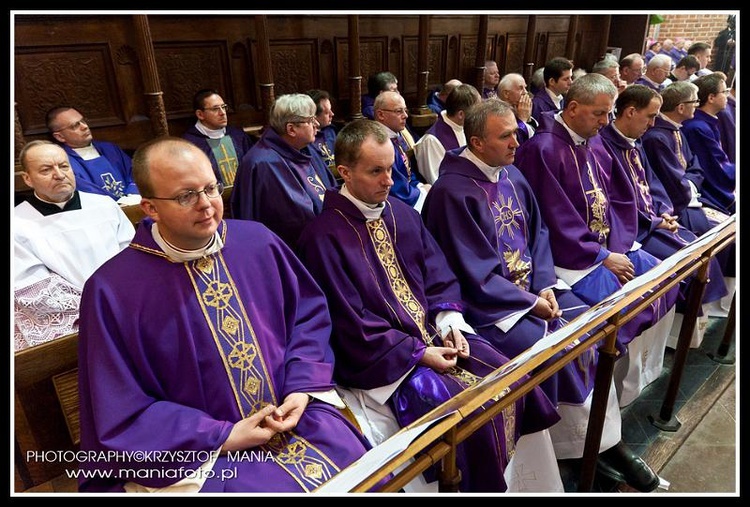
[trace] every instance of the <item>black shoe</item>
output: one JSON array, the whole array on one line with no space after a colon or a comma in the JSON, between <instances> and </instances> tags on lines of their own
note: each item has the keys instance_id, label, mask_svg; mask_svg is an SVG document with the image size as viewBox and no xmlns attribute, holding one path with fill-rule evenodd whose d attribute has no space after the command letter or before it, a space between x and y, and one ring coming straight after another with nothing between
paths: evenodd
<instances>
[{"instance_id":1,"label":"black shoe","mask_svg":"<svg viewBox=\"0 0 750 507\"><path fill-rule=\"evenodd\" d=\"M628 484L631 487L641 492L649 492L653 491L658 487L660 480L650 467L623 442L620 442L611 448L599 454L597 468L600 473L614 480Z\"/></svg>"}]
</instances>

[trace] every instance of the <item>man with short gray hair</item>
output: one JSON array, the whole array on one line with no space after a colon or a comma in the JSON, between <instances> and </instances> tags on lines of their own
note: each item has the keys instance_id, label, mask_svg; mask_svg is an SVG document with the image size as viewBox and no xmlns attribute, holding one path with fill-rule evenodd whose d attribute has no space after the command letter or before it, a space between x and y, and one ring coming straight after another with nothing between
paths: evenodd
<instances>
[{"instance_id":1,"label":"man with short gray hair","mask_svg":"<svg viewBox=\"0 0 750 507\"><path fill-rule=\"evenodd\" d=\"M244 156L238 168L230 199L232 217L262 222L292 247L305 224L322 210L323 197L327 189L335 187L335 179L326 164L310 145L314 141L318 126L315 101L307 94L290 94L279 96L271 108L269 122L260 139Z\"/></svg>"}]
</instances>

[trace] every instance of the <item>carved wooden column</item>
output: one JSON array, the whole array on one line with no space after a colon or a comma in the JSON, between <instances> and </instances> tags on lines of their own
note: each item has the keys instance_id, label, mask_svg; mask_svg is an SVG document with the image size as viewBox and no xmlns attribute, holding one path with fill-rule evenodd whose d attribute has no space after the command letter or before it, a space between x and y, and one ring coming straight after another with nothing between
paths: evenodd
<instances>
[{"instance_id":1,"label":"carved wooden column","mask_svg":"<svg viewBox=\"0 0 750 507\"><path fill-rule=\"evenodd\" d=\"M530 83L536 63L534 57L536 37L536 22L537 20L536 15L529 15L527 27L525 52L524 59L524 77L527 83Z\"/></svg>"},{"instance_id":2,"label":"carved wooden column","mask_svg":"<svg viewBox=\"0 0 750 507\"><path fill-rule=\"evenodd\" d=\"M349 119L354 120L363 118L362 112L361 95L361 83L362 79L360 65L359 26L359 17L356 15L348 15L348 49L350 110Z\"/></svg>"},{"instance_id":3,"label":"carved wooden column","mask_svg":"<svg viewBox=\"0 0 750 507\"><path fill-rule=\"evenodd\" d=\"M17 162L21 151L26 142L23 135L23 131L17 111L17 103L14 102L14 149L15 161Z\"/></svg>"},{"instance_id":4,"label":"carved wooden column","mask_svg":"<svg viewBox=\"0 0 750 507\"><path fill-rule=\"evenodd\" d=\"M150 117L155 136L159 137L169 135L168 125L163 98L163 92L160 87L157 66L147 15L134 15L133 20L136 31L138 58Z\"/></svg>"},{"instance_id":5,"label":"carved wooden column","mask_svg":"<svg viewBox=\"0 0 750 507\"><path fill-rule=\"evenodd\" d=\"M569 26L566 43L565 56L569 59L575 62L576 58L576 40L578 28L579 20L579 15L570 15Z\"/></svg>"},{"instance_id":6,"label":"carved wooden column","mask_svg":"<svg viewBox=\"0 0 750 507\"><path fill-rule=\"evenodd\" d=\"M475 76L475 85L481 94L484 87L484 75L487 50L488 24L489 16L487 15L479 15L479 27L477 39L477 50L475 64L476 73Z\"/></svg>"},{"instance_id":7,"label":"carved wooden column","mask_svg":"<svg viewBox=\"0 0 750 507\"><path fill-rule=\"evenodd\" d=\"M601 32L603 35L601 39L601 45L598 52L597 61L603 58L606 53L606 50L609 45L609 36L612 18L611 14L603 16L603 21L601 29Z\"/></svg>"},{"instance_id":8,"label":"carved wooden column","mask_svg":"<svg viewBox=\"0 0 750 507\"><path fill-rule=\"evenodd\" d=\"M262 105L264 116L264 124L267 124L270 116L270 109L275 100L274 86L273 79L271 62L270 43L267 26L267 17L264 15L256 15L255 20L258 43L258 66L260 82L261 96Z\"/></svg>"},{"instance_id":9,"label":"carved wooden column","mask_svg":"<svg viewBox=\"0 0 750 507\"><path fill-rule=\"evenodd\" d=\"M416 112L420 114L429 114L430 110L427 106L429 69L428 71L428 58L429 38L431 27L431 16L427 15L419 15L418 54L417 64L418 70L417 93L417 103Z\"/></svg>"}]
</instances>

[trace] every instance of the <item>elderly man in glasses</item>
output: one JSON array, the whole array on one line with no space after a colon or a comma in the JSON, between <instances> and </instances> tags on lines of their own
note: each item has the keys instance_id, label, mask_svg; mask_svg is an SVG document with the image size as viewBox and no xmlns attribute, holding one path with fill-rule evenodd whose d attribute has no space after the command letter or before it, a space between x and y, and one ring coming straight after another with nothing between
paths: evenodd
<instances>
[{"instance_id":1,"label":"elderly man in glasses","mask_svg":"<svg viewBox=\"0 0 750 507\"><path fill-rule=\"evenodd\" d=\"M129 248L114 257L92 276L83 288L79 349L80 359L81 451L116 457L80 463L90 473L78 483L80 492L308 492L363 455L369 445L338 409L345 406L332 387L333 357L329 344L331 324L324 294L291 250L264 226L252 221L222 219L223 205L216 176L206 155L185 139L164 136L144 144L134 155L134 175L144 198L140 204L146 215ZM138 460L148 452L153 459Z\"/></svg>"},{"instance_id":2,"label":"elderly man in glasses","mask_svg":"<svg viewBox=\"0 0 750 507\"><path fill-rule=\"evenodd\" d=\"M316 116L316 104L309 95L296 93L279 96L271 107L269 122L260 139L243 158L238 169L230 200L232 217L260 221L293 247L304 225L322 210L323 200L326 189L335 187L335 179L328 167L312 145L319 126Z\"/></svg>"},{"instance_id":3,"label":"elderly man in glasses","mask_svg":"<svg viewBox=\"0 0 750 507\"><path fill-rule=\"evenodd\" d=\"M407 128L408 113L404 98L396 91L384 91L375 99L374 108L374 119L385 126L394 148L395 158L392 170L392 177L393 183L390 189L390 195L397 198L420 211L431 184L420 182L413 154L415 142Z\"/></svg>"},{"instance_id":4,"label":"elderly man in glasses","mask_svg":"<svg viewBox=\"0 0 750 507\"><path fill-rule=\"evenodd\" d=\"M229 107L218 92L212 89L203 89L196 92L193 101L193 108L198 121L185 132L183 137L197 146L208 156L217 177L225 186L233 185L237 168L243 156L252 147L252 140L241 128L228 125L228 111Z\"/></svg>"},{"instance_id":5,"label":"elderly man in glasses","mask_svg":"<svg viewBox=\"0 0 750 507\"><path fill-rule=\"evenodd\" d=\"M54 140L60 144L67 154L80 189L89 192L98 193L110 196L120 204L137 204L140 199L137 188L132 178L132 162L130 156L116 144L104 141L95 141L87 119L74 107L65 105L52 108L46 113L46 125Z\"/></svg>"}]
</instances>

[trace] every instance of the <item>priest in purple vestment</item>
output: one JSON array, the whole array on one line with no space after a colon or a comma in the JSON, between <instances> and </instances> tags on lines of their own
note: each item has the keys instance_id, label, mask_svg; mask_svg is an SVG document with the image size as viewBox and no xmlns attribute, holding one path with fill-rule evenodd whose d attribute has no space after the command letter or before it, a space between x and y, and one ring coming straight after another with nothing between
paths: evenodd
<instances>
[{"instance_id":1,"label":"priest in purple vestment","mask_svg":"<svg viewBox=\"0 0 750 507\"><path fill-rule=\"evenodd\" d=\"M142 221L131 244L94 273L83 288L79 338L79 378L81 450L93 458L81 461L80 492L310 492L363 455L369 444L337 408L344 408L333 388L333 358L329 343L331 324L324 294L291 250L262 224L239 220L222 220L221 185L203 151L182 138L158 138L140 147L134 158L134 174L143 198L141 205L147 217Z\"/></svg>"},{"instance_id":2,"label":"priest in purple vestment","mask_svg":"<svg viewBox=\"0 0 750 507\"><path fill-rule=\"evenodd\" d=\"M226 186L233 185L237 169L245 153L249 151L252 145L251 139L241 128L229 125L227 111L229 107L218 92L212 89L201 89L194 95L193 106L197 120L182 136L199 147L208 156L218 180Z\"/></svg>"},{"instance_id":3,"label":"priest in purple vestment","mask_svg":"<svg viewBox=\"0 0 750 507\"><path fill-rule=\"evenodd\" d=\"M571 286L574 293L593 306L621 288L623 284L644 273L660 262L657 258L643 250L637 242L637 215L632 203L612 200L612 158L603 145L599 130L607 124L617 93L615 85L601 74L591 73L576 79L568 92L565 109L543 124L535 135L517 150L516 164L531 186L541 209L542 218L549 230L551 248L557 275ZM615 365L616 385L621 406L631 403L644 387L658 378L662 370L664 349L674 317L674 306L678 293L676 286L618 329L617 344L621 355ZM620 380L618 372L628 372Z\"/></svg>"},{"instance_id":4,"label":"priest in purple vestment","mask_svg":"<svg viewBox=\"0 0 750 507\"><path fill-rule=\"evenodd\" d=\"M269 122L260 139L243 158L239 166L230 198L231 214L233 218L259 221L273 231L289 245L293 246L305 224L321 211L325 190L335 187L335 179L325 163L312 146L317 128L316 107L312 98L305 94L289 94L278 97L271 108Z\"/></svg>"},{"instance_id":5,"label":"priest in purple vestment","mask_svg":"<svg viewBox=\"0 0 750 507\"><path fill-rule=\"evenodd\" d=\"M539 126L539 124L536 119L532 117L532 97L527 91L526 81L522 75L517 73L510 73L503 76L498 87L498 98L510 104L513 108L517 124L516 138L519 144L521 144L530 138Z\"/></svg>"},{"instance_id":6,"label":"priest in purple vestment","mask_svg":"<svg viewBox=\"0 0 750 507\"><path fill-rule=\"evenodd\" d=\"M697 238L694 233L679 223L671 202L662 184L651 168L640 139L649 127L653 125L661 106L662 98L659 93L644 85L633 84L618 94L615 104L616 119L601 130L601 137L613 160L612 169L612 187L611 199L625 206L629 204L636 209L637 231L636 241L641 244L643 249L659 259L666 259ZM705 288L703 303L708 303L720 299L727 294L718 259L711 258L709 270L709 280ZM682 299L677 311L685 311L682 307L690 286L695 277L691 276L681 282ZM628 212L627 217L632 218L633 214Z\"/></svg>"},{"instance_id":7,"label":"priest in purple vestment","mask_svg":"<svg viewBox=\"0 0 750 507\"><path fill-rule=\"evenodd\" d=\"M327 192L323 212L304 229L298 245L298 254L328 296L333 324L332 345L335 356L335 379L343 386L370 391L392 410L401 426L405 426L477 382L508 360L464 323L459 283L417 212L397 199L388 199L394 155L387 130L377 122L358 120L347 125L339 134L336 147L337 167L345 182L341 189ZM559 419L546 396L537 388L488 422L459 446L460 492L506 491L503 474L520 435L544 430Z\"/></svg>"},{"instance_id":8,"label":"priest in purple vestment","mask_svg":"<svg viewBox=\"0 0 750 507\"><path fill-rule=\"evenodd\" d=\"M723 74L715 72L701 77L692 82L698 87L698 99L700 103L693 117L684 121L682 130L686 137L691 149L696 155L704 172L703 190L702 195L712 206L726 214L733 214L736 210L736 165L730 160L721 143L718 113L726 108L729 90Z\"/></svg>"},{"instance_id":9,"label":"priest in purple vestment","mask_svg":"<svg viewBox=\"0 0 750 507\"><path fill-rule=\"evenodd\" d=\"M513 163L518 142L516 138L518 128L514 108L507 102L489 100L469 110L465 123L467 148L448 151L441 167L441 177L428 195L422 215L427 227L445 254L450 266L460 281L468 323L500 351L510 357L514 357L585 312L590 307L580 299L556 276L546 227L531 188ZM595 347L590 350L565 366L541 384L552 401L558 405L562 420L550 430L558 460L583 457L585 428L589 420L597 358ZM622 473L623 479L638 490L651 491L659 480L646 464L634 455L621 440L621 415L615 397L611 396L600 448L600 461Z\"/></svg>"},{"instance_id":10,"label":"priest in purple vestment","mask_svg":"<svg viewBox=\"0 0 750 507\"><path fill-rule=\"evenodd\" d=\"M674 208L674 214L678 216L678 222L699 236L729 217L713 207L702 195L704 173L696 155L692 152L681 127L684 121L693 117L699 102L697 96L698 88L694 83L684 82L677 82L669 85L660 93L663 100L659 116L654 120L654 124L642 137L642 143L649 165L662 184ZM728 292L733 294L736 271L736 248L734 244L719 252L716 257L720 264ZM726 314L726 309L718 308L713 304L708 306L708 316L720 316Z\"/></svg>"},{"instance_id":11,"label":"priest in purple vestment","mask_svg":"<svg viewBox=\"0 0 750 507\"><path fill-rule=\"evenodd\" d=\"M595 304L630 280L659 263L658 259L640 249L632 250L637 234L635 209L610 201L612 160L598 134L600 128L606 125L618 91L610 80L599 74L588 74L574 81L568 93L572 95L563 111L554 116L554 120L542 125L533 138L521 146L517 153L516 164L531 186L542 210L542 217L549 229L552 253L558 275L570 285L575 293L589 304ZM676 291L670 291L668 295L657 300L647 309L622 327L618 334L618 343L623 347L666 314L676 300ZM628 218L621 223L612 221L618 214Z\"/></svg>"}]
</instances>

